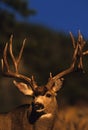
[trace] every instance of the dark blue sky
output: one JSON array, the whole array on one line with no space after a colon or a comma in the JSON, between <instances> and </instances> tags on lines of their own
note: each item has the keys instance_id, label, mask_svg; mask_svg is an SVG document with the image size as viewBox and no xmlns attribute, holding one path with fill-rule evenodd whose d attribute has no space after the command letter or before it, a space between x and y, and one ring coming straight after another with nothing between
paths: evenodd
<instances>
[{"instance_id":1,"label":"dark blue sky","mask_svg":"<svg viewBox=\"0 0 88 130\"><path fill-rule=\"evenodd\" d=\"M80 30L85 37L88 37L88 0L30 0L30 8L35 8L33 9L37 10L37 15L35 16L31 16L30 21L34 23L42 24L56 30L60 31L64 31L68 33L69 33L69 31L73 32L73 34L77 34L78 30L80 29Z\"/></svg>"}]
</instances>

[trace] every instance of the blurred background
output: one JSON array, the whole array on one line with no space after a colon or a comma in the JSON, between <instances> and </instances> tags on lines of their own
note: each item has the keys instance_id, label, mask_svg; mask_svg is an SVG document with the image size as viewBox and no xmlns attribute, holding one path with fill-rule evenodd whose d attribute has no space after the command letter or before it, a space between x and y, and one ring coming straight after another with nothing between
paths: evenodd
<instances>
[{"instance_id":1,"label":"blurred background","mask_svg":"<svg viewBox=\"0 0 88 130\"><path fill-rule=\"evenodd\" d=\"M46 84L49 77L49 73L52 72L53 76L60 72L69 67L71 63L72 59L73 50L72 43L69 33L71 30L74 35L75 39L77 39L78 31L80 29L83 35L86 42L87 42L88 36L88 28L87 30L88 19L87 12L88 14L88 9L87 7L88 1L76 0L72 1L70 0L64 1L66 0L46 0L42 1L40 0L34 1L36 0L0 0L0 60L2 57L3 53L3 49L5 45L6 42L9 42L10 35L13 34L13 50L15 54L16 57L21 47L24 38L28 38L27 39L22 59L21 60L20 66L19 68L21 73L26 75L30 77L33 75L38 83L38 85ZM79 72L76 71L66 76L65 77L64 85L63 86L59 92L57 97L58 101L58 104L62 106L65 105L74 105L78 104L87 105L88 103L88 56L87 56L85 57L84 58L84 67L85 73ZM0 112L5 112L10 111L15 107L21 104L26 103L30 100L31 103L31 97L26 97L18 91L12 83L13 79L9 78L3 77L1 71L1 64L0 67ZM86 46L85 50L87 50L88 46Z\"/></svg>"}]
</instances>

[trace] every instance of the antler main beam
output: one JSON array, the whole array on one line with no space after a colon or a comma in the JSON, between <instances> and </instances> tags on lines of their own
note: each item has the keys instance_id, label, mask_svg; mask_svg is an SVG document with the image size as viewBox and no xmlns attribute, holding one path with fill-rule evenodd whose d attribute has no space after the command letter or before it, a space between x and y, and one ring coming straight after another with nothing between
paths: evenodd
<instances>
[{"instance_id":1,"label":"antler main beam","mask_svg":"<svg viewBox=\"0 0 88 130\"><path fill-rule=\"evenodd\" d=\"M83 56L88 54L88 50L83 52L84 47L86 43L83 38L79 30L78 38L77 43L75 40L72 33L70 31L71 40L72 38L72 43L74 50L73 56L72 59L72 63L69 68L59 73L53 77L52 78L52 74L50 72L50 77L48 82L46 86L47 86L48 90L49 89L55 84L59 84L57 85L61 86L60 83L63 83L63 76L64 76L74 71L76 65L77 63L78 69L84 70L83 69ZM59 82L59 78L61 81L62 82Z\"/></svg>"}]
</instances>

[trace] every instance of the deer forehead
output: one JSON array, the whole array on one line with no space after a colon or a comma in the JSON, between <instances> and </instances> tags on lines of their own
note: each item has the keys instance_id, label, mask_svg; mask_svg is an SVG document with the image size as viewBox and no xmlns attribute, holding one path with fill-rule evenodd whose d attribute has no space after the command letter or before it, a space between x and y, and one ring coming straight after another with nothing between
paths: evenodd
<instances>
[{"instance_id":1,"label":"deer forehead","mask_svg":"<svg viewBox=\"0 0 88 130\"><path fill-rule=\"evenodd\" d=\"M37 87L37 89L35 89L34 93L35 97L44 96L48 94L52 94L50 95L55 96L56 94L52 89L48 90L45 86L39 86L41 87Z\"/></svg>"},{"instance_id":2,"label":"deer forehead","mask_svg":"<svg viewBox=\"0 0 88 130\"><path fill-rule=\"evenodd\" d=\"M42 95L40 94L36 96L33 97L35 97L34 100L35 104L37 102L41 103L48 104L52 101L53 103L54 99L55 101L56 95L53 91L48 90Z\"/></svg>"}]
</instances>

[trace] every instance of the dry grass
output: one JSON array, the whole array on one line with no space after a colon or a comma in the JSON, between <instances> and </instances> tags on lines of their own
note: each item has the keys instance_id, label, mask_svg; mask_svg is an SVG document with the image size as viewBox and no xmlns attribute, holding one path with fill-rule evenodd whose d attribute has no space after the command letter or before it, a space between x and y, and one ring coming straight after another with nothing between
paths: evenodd
<instances>
[{"instance_id":1,"label":"dry grass","mask_svg":"<svg viewBox=\"0 0 88 130\"><path fill-rule=\"evenodd\" d=\"M56 123L56 125L55 130L88 130L88 107L84 107L80 106L79 107L77 106L73 107L67 107L59 111L58 117L59 119Z\"/></svg>"},{"instance_id":2,"label":"dry grass","mask_svg":"<svg viewBox=\"0 0 88 130\"><path fill-rule=\"evenodd\" d=\"M69 107L64 107L64 108L59 110L58 115L58 120L56 122L55 126L53 130L88 130L88 106L82 107L84 106L73 106L75 107L67 106ZM12 130L16 130L16 128L17 126L17 129L18 130L19 127L19 130L31 130L31 129L27 123L25 127L24 129L21 123L21 126L19 123L18 126L17 125L17 119L19 118L15 117L16 116L16 113L15 116L14 122L15 124L14 128L15 129L11 128L11 120L8 114L6 115L2 114L0 120L0 130L7 130L8 127L8 130ZM26 118L25 117L24 122L22 118L22 120L24 123ZM3 125L3 129L2 127Z\"/></svg>"}]
</instances>

